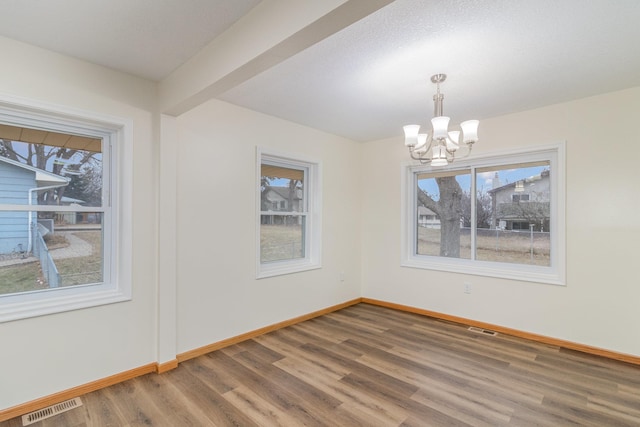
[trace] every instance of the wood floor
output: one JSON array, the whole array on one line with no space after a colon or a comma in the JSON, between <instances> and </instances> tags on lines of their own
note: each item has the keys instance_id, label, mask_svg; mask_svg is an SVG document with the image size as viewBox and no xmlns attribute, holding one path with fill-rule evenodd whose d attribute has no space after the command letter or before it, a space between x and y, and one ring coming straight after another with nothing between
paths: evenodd
<instances>
[{"instance_id":1,"label":"wood floor","mask_svg":"<svg viewBox=\"0 0 640 427\"><path fill-rule=\"evenodd\" d=\"M63 426L385 426L640 426L640 367L503 335L491 336L469 331L464 326L366 304L361 304L270 333L182 363L178 368L161 375L151 374L82 396L83 406L37 423L34 427ZM4 427L22 426L19 418L0 423Z\"/></svg>"}]
</instances>

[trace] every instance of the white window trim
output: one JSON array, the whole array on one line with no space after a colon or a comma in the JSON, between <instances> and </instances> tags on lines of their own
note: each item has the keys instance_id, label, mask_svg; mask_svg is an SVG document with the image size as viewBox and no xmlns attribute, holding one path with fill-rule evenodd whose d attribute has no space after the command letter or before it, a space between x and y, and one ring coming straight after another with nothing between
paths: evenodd
<instances>
[{"instance_id":1,"label":"white window trim","mask_svg":"<svg viewBox=\"0 0 640 427\"><path fill-rule=\"evenodd\" d=\"M401 183L401 266L499 278L558 285L566 285L566 259L565 188L565 142L530 148L496 152L457 160L448 167L438 168L410 163L403 164L401 170L402 176ZM551 199L550 203L551 213L551 252L551 267L546 267L431 256L416 254L415 246L417 201L415 194L415 171L448 171L531 162L537 160L549 160L551 169L550 179Z\"/></svg>"},{"instance_id":2,"label":"white window trim","mask_svg":"<svg viewBox=\"0 0 640 427\"><path fill-rule=\"evenodd\" d=\"M319 161L295 154L281 152L262 147L256 147L256 278L258 279L299 272L321 268L321 251L322 221L321 214L322 210L321 165ZM284 166L304 167L308 170L306 178L304 193L307 203L305 242L305 258L261 263L260 229L261 225L261 165L263 160L280 163Z\"/></svg>"},{"instance_id":3,"label":"white window trim","mask_svg":"<svg viewBox=\"0 0 640 427\"><path fill-rule=\"evenodd\" d=\"M105 150L110 149L110 155L104 156L103 173L103 182L111 182L104 188L111 191L103 193L104 205L110 203L111 208L105 210L104 220L105 226L104 241L104 282L100 284L73 286L14 294L0 295L0 323L21 319L86 308L130 300L132 293L132 220L133 124L130 120L4 94L0 94L0 123L96 137L103 138ZM73 209L91 211L91 208ZM11 206L16 209L21 207Z\"/></svg>"}]
</instances>

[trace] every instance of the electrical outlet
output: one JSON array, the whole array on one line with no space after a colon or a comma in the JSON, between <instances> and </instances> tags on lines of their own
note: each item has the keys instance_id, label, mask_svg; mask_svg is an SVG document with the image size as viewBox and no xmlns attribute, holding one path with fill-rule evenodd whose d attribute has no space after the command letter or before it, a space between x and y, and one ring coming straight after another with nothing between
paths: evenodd
<instances>
[{"instance_id":1,"label":"electrical outlet","mask_svg":"<svg viewBox=\"0 0 640 427\"><path fill-rule=\"evenodd\" d=\"M345 280L345 272L343 271L341 271L339 275L340 282L344 282Z\"/></svg>"},{"instance_id":2,"label":"electrical outlet","mask_svg":"<svg viewBox=\"0 0 640 427\"><path fill-rule=\"evenodd\" d=\"M467 294L470 294L472 290L472 288L471 283L467 282L466 281L463 285L463 292Z\"/></svg>"}]
</instances>

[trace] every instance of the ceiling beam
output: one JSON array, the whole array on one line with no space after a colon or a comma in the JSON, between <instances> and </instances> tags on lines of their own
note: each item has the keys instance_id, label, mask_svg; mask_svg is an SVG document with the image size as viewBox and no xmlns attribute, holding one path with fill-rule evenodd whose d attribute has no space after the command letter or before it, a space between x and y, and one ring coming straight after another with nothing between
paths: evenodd
<instances>
[{"instance_id":1,"label":"ceiling beam","mask_svg":"<svg viewBox=\"0 0 640 427\"><path fill-rule=\"evenodd\" d=\"M282 0L265 0L253 9L249 13L159 84L161 111L166 114L176 116L224 93L230 89L265 71L360 20L368 15L393 2L393 0L328 0L318 1Z\"/></svg>"}]
</instances>

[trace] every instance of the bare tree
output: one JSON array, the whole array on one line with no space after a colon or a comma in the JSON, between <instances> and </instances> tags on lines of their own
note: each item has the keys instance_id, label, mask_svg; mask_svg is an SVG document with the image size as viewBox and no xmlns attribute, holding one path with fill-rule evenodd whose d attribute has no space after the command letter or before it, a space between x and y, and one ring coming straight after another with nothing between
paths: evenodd
<instances>
[{"instance_id":1,"label":"bare tree","mask_svg":"<svg viewBox=\"0 0 640 427\"><path fill-rule=\"evenodd\" d=\"M440 256L460 258L460 220L462 217L462 203L463 191L454 176L435 177L440 193L439 201L435 201L428 193L418 187L418 202L435 213L439 216L441 226L440 231L441 235L440 244Z\"/></svg>"},{"instance_id":2,"label":"bare tree","mask_svg":"<svg viewBox=\"0 0 640 427\"><path fill-rule=\"evenodd\" d=\"M0 156L44 170L47 170L58 175L63 175L62 171L66 164L73 159L75 170L80 171L85 164L95 159L97 153L54 146L40 144L24 143L26 147L22 150L18 150L14 145L14 141L4 139L0 139ZM65 186L57 189L39 193L38 196L38 204L52 204L59 203L65 191Z\"/></svg>"},{"instance_id":3,"label":"bare tree","mask_svg":"<svg viewBox=\"0 0 640 427\"><path fill-rule=\"evenodd\" d=\"M478 228L490 228L490 225L492 213L492 199L489 194L479 189L476 196L476 224ZM471 197L470 192L463 192L461 203L462 203L462 216L464 224L464 227L471 227Z\"/></svg>"}]
</instances>

